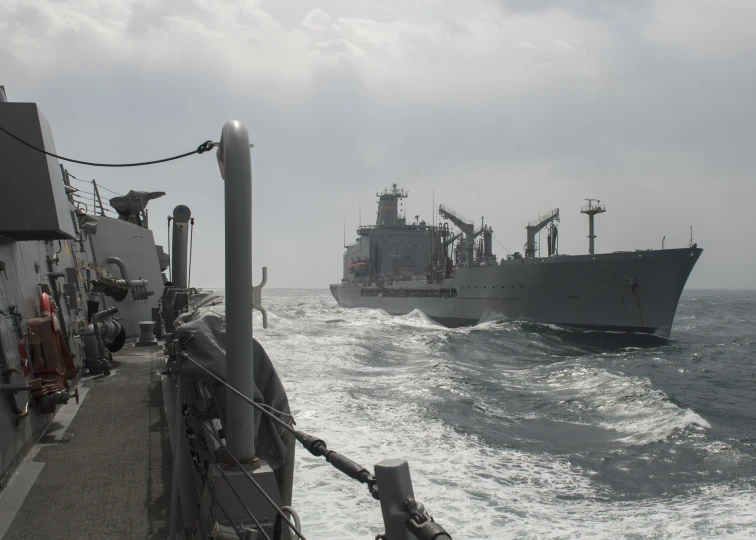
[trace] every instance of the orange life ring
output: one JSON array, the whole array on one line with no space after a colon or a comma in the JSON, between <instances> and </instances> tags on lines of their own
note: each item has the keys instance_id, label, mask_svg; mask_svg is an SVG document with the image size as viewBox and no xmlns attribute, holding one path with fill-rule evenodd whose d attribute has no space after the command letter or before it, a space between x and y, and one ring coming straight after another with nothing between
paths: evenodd
<instances>
[{"instance_id":1,"label":"orange life ring","mask_svg":"<svg viewBox=\"0 0 756 540\"><path fill-rule=\"evenodd\" d=\"M53 326L55 331L60 331L59 321L57 315L55 303L53 302L48 294L43 292L40 298L40 311L42 317L51 317L53 322Z\"/></svg>"}]
</instances>

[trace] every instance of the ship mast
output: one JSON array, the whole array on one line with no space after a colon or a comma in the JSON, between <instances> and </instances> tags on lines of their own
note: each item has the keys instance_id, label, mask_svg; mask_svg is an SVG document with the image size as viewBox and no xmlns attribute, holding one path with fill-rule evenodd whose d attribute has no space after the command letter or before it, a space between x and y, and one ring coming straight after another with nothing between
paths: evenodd
<instances>
[{"instance_id":1,"label":"ship mast","mask_svg":"<svg viewBox=\"0 0 756 540\"><path fill-rule=\"evenodd\" d=\"M585 199L589 203L581 208L581 213L587 214L589 219L589 254L594 255L594 245L596 237L594 233L594 217L595 215L606 211L605 206L600 204L600 200L592 199ZM596 205L592 205L594 201L596 201Z\"/></svg>"}]
</instances>

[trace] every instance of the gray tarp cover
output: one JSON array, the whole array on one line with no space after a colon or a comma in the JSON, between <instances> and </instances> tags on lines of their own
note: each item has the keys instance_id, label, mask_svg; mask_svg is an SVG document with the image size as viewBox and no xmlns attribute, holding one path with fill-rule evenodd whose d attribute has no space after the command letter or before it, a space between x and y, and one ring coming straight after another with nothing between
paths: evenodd
<instances>
[{"instance_id":1,"label":"gray tarp cover","mask_svg":"<svg viewBox=\"0 0 756 540\"><path fill-rule=\"evenodd\" d=\"M190 296L190 309L175 320L177 338L181 340L186 352L191 358L222 379L226 380L225 325L225 296L217 292L202 292ZM260 344L255 340L252 360L256 386L254 399L288 415L290 411L286 393L271 361ZM276 425L268 416L263 418L259 410L255 409L255 420L257 455L265 459L274 470L282 464L286 456L286 447L280 436L281 427ZM290 416L278 415L283 421L288 421ZM226 381L233 387L238 387L233 381ZM189 368L194 367L187 363L184 367Z\"/></svg>"},{"instance_id":2,"label":"gray tarp cover","mask_svg":"<svg viewBox=\"0 0 756 540\"><path fill-rule=\"evenodd\" d=\"M120 214L137 214L146 208L149 201L160 197L165 196L165 192L151 192L130 190L126 195L110 198L110 205Z\"/></svg>"}]
</instances>

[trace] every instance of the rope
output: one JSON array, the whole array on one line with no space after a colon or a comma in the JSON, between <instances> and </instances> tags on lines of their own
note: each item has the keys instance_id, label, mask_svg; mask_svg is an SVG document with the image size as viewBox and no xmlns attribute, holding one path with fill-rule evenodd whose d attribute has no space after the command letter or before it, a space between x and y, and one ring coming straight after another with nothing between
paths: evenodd
<instances>
[{"instance_id":1,"label":"rope","mask_svg":"<svg viewBox=\"0 0 756 540\"><path fill-rule=\"evenodd\" d=\"M1 126L0 131L26 146L37 151L49 156L54 157L60 160L85 165L99 167L109 167L113 168L120 167L132 167L150 165L163 163L179 159L190 156L194 154L201 154L212 149L217 144L208 140L199 145L196 150L166 158L156 160L140 162L115 164L90 162L63 157L49 152L23 140Z\"/></svg>"},{"instance_id":2,"label":"rope","mask_svg":"<svg viewBox=\"0 0 756 540\"><path fill-rule=\"evenodd\" d=\"M509 254L511 254L511 252L496 236L492 234L493 239Z\"/></svg>"}]
</instances>

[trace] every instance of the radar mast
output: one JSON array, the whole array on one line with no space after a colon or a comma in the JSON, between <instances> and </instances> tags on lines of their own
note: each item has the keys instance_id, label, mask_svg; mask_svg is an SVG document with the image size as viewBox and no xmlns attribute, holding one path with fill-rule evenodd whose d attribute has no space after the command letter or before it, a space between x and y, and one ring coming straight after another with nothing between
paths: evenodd
<instances>
[{"instance_id":1,"label":"radar mast","mask_svg":"<svg viewBox=\"0 0 756 540\"><path fill-rule=\"evenodd\" d=\"M581 208L581 213L587 214L589 218L589 254L594 255L594 245L596 237L594 233L594 215L601 213L606 212L605 206L600 204L600 200L594 199L584 199L589 203ZM594 200L597 204L593 204Z\"/></svg>"}]
</instances>

